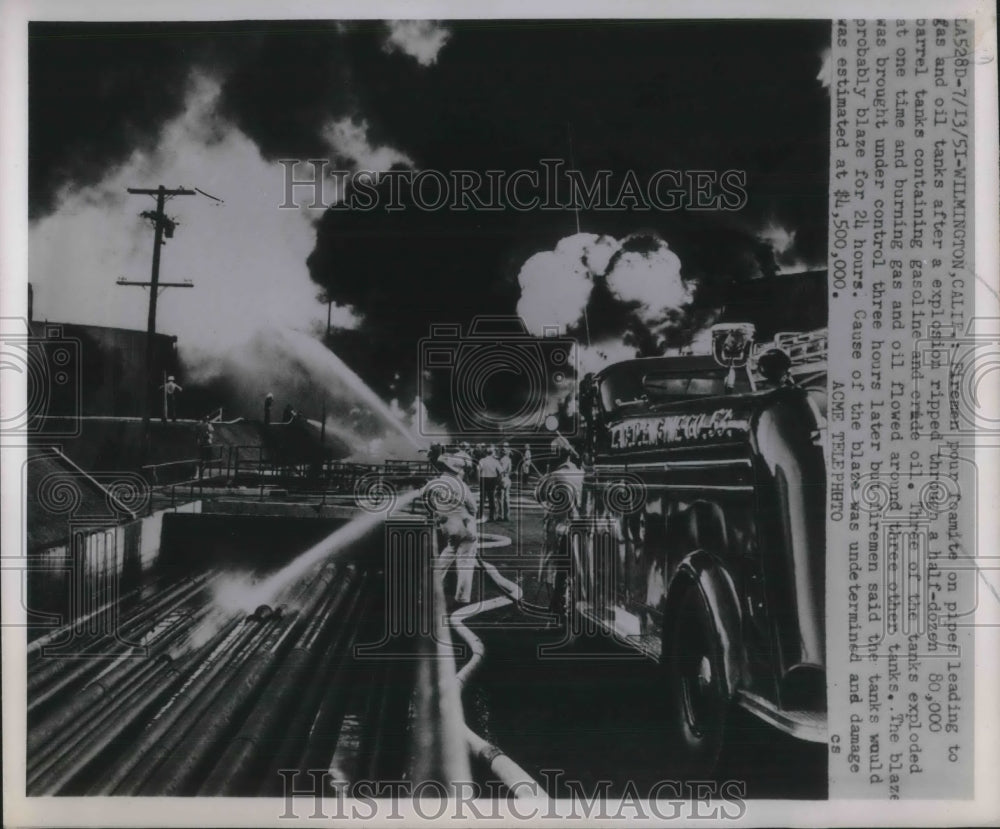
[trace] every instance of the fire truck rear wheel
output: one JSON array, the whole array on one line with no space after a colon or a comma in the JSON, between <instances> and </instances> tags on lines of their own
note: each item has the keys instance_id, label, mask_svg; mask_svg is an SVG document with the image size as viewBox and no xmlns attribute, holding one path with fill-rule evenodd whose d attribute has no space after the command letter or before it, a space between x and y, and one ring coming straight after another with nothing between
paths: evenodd
<instances>
[{"instance_id":1,"label":"fire truck rear wheel","mask_svg":"<svg viewBox=\"0 0 1000 829\"><path fill-rule=\"evenodd\" d=\"M701 590L693 583L679 598L664 634L664 660L669 691L669 726L671 749L676 751L681 771L688 776L710 775L715 769L722 747L732 699L727 687L720 636Z\"/></svg>"}]
</instances>

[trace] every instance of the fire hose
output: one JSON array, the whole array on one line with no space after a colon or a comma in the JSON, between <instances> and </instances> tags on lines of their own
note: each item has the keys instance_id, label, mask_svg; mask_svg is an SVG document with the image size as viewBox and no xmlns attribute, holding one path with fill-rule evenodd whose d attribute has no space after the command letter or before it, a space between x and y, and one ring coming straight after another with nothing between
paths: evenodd
<instances>
[{"instance_id":1,"label":"fire hose","mask_svg":"<svg viewBox=\"0 0 1000 829\"><path fill-rule=\"evenodd\" d=\"M488 599L484 599L454 611L449 618L452 629L468 644L471 654L469 661L455 675L460 689L464 689L472 675L477 671L485 657L485 647L483 641L466 626L465 622L473 617L520 601L522 596L520 587L505 577L489 562L479 559L480 563L491 579L506 595ZM525 792L537 793L545 790L536 780L501 749L483 738L466 724L466 737L471 753L480 761L517 797L523 797ZM487 540L479 544L479 548L508 546L512 541L509 537L497 534L482 534Z\"/></svg>"}]
</instances>

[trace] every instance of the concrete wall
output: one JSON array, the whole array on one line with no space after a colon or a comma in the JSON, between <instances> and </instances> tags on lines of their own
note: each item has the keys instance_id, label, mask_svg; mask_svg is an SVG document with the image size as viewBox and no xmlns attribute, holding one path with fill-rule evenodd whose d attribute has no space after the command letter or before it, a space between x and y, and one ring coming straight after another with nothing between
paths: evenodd
<instances>
[{"instance_id":1,"label":"concrete wall","mask_svg":"<svg viewBox=\"0 0 1000 829\"><path fill-rule=\"evenodd\" d=\"M28 573L26 602L30 638L78 619L140 586L143 570L141 550L142 528L140 521L131 521L117 526L97 527L82 523L70 526L70 537L67 543L48 548L33 556Z\"/></svg>"},{"instance_id":2,"label":"concrete wall","mask_svg":"<svg viewBox=\"0 0 1000 829\"><path fill-rule=\"evenodd\" d=\"M261 573L280 568L298 554L324 538L347 521L341 517L297 517L266 515L202 514L171 513L163 515L160 549L153 572L171 579L212 568L253 571Z\"/></svg>"}]
</instances>

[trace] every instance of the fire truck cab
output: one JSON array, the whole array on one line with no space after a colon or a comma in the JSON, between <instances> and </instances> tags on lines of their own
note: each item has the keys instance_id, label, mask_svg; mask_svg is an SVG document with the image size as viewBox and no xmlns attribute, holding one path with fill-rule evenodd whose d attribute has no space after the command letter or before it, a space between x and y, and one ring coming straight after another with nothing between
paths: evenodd
<instances>
[{"instance_id":1,"label":"fire truck cab","mask_svg":"<svg viewBox=\"0 0 1000 829\"><path fill-rule=\"evenodd\" d=\"M753 347L752 339L725 343L726 331L716 333L715 355L639 358L611 365L582 383L580 401L584 427L582 512L567 544L566 608L572 619L586 621L661 662L666 689L668 724L692 770L710 771L724 742L727 714L735 704L796 737L819 742L826 741L824 601L826 483L824 455L825 427L825 331L784 336L777 346Z\"/></svg>"}]
</instances>

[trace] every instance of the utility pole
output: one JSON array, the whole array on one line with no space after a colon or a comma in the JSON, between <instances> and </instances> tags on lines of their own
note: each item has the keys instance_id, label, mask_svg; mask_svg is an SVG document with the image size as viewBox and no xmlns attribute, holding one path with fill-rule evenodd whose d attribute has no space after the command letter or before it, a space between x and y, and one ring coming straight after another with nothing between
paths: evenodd
<instances>
[{"instance_id":1,"label":"utility pole","mask_svg":"<svg viewBox=\"0 0 1000 829\"><path fill-rule=\"evenodd\" d=\"M320 432L321 447L325 447L325 443L327 404L325 390L323 392L321 423L321 434ZM329 340L331 325L331 320L332 300L328 295L327 300L328 308L326 330L326 337L324 341L324 346L329 347Z\"/></svg>"},{"instance_id":2,"label":"utility pole","mask_svg":"<svg viewBox=\"0 0 1000 829\"><path fill-rule=\"evenodd\" d=\"M154 224L154 244L150 282L136 282L119 279L117 284L121 285L146 287L150 289L145 360L146 366L147 391L144 408L143 421L144 431L148 432L150 414L155 398L155 380L153 376L153 339L156 329L156 315L158 295L161 288L176 287L193 287L192 282L174 283L160 283L159 278L161 250L165 230L167 238L171 238L176 225L174 221L165 215L164 208L167 197L183 195L196 195L196 190L182 188L168 189L161 185L155 189L143 188L126 188L130 194L156 196L156 211L143 211L142 216L152 220Z\"/></svg>"},{"instance_id":3,"label":"utility pole","mask_svg":"<svg viewBox=\"0 0 1000 829\"><path fill-rule=\"evenodd\" d=\"M575 164L573 148L573 136L571 123L567 122L567 129L570 169L575 169ZM588 347L592 346L589 325L589 320L587 312L587 302L585 302L583 308L583 316ZM576 191L573 189L574 201L573 206L575 215L576 231L577 235L581 233L579 205L576 200Z\"/></svg>"}]
</instances>

